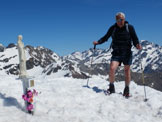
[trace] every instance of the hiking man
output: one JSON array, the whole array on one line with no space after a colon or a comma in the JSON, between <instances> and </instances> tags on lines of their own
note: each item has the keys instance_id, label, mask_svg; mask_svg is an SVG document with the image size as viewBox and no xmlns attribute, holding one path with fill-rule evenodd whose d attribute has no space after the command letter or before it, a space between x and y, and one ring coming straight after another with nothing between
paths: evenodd
<instances>
[{"instance_id":1,"label":"hiking man","mask_svg":"<svg viewBox=\"0 0 162 122\"><path fill-rule=\"evenodd\" d=\"M93 44L96 45L101 44L105 42L109 39L110 35L112 37L112 41L111 48L113 49L112 54L110 66L109 76L109 80L110 84L109 85L109 89L106 91L110 94L115 92L114 82L115 78L115 72L118 66L120 66L122 62L124 64L125 80L125 87L123 92L123 96L128 97L129 97L129 86L131 78L130 71L130 66L132 63L132 50L131 52L132 43L138 50L142 49L142 47L139 43L138 38L135 31L133 26L127 23L129 22L125 21L125 14L121 12L118 12L116 15L116 23L109 28L108 31L105 36L104 36L100 39L98 41L94 41Z\"/></svg>"}]
</instances>

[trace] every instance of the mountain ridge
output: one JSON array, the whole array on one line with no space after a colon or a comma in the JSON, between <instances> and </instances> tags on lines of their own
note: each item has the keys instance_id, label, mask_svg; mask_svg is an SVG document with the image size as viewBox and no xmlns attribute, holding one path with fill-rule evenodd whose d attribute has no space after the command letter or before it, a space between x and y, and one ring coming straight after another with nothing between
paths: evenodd
<instances>
[{"instance_id":1,"label":"mountain ridge","mask_svg":"<svg viewBox=\"0 0 162 122\"><path fill-rule=\"evenodd\" d=\"M73 53L66 56L61 57L51 50L42 46L35 47L29 45L25 46L25 50L27 62L26 61L27 69L32 75L34 70L34 69L39 67L41 69L39 69L34 72L40 72L35 74L44 75L50 75L54 73L61 72L63 77L69 77L85 79L95 75L101 77L106 77L108 78L109 67L111 55L111 50L107 49L98 49L98 47L95 51L91 48L88 50L81 52L73 52ZM147 79L146 85L162 91L162 87L159 87L160 84L162 86L160 82L162 78L161 79L162 69L162 47L158 45L145 40L142 40L141 42L143 49L140 51L134 48L132 48L133 54L133 63L131 67L132 81L133 79L136 83L141 84L142 79L141 76L141 63L143 67L145 75L145 79ZM19 61L18 56L17 45L16 45L12 43L7 46L8 47L3 47L3 45L0 46L5 49L0 52L0 72L7 73L8 75L12 74L13 75L18 75L19 73ZM124 79L123 69L123 65L117 69L116 76L116 81L119 81Z\"/></svg>"}]
</instances>

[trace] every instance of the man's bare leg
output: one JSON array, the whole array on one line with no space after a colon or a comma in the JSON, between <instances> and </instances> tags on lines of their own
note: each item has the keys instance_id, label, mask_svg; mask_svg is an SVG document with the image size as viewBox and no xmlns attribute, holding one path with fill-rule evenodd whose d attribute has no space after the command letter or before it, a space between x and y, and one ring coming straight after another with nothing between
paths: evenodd
<instances>
[{"instance_id":1,"label":"man's bare leg","mask_svg":"<svg viewBox=\"0 0 162 122\"><path fill-rule=\"evenodd\" d=\"M106 91L110 94L115 93L115 87L113 83L114 83L115 79L115 72L118 66L119 66L119 62L115 61L113 61L110 63L110 67L109 78L110 84L109 85L109 89Z\"/></svg>"},{"instance_id":2,"label":"man's bare leg","mask_svg":"<svg viewBox=\"0 0 162 122\"><path fill-rule=\"evenodd\" d=\"M128 86L129 86L131 79L130 65L126 65L124 66L125 76L125 85Z\"/></svg>"},{"instance_id":3,"label":"man's bare leg","mask_svg":"<svg viewBox=\"0 0 162 122\"><path fill-rule=\"evenodd\" d=\"M119 62L115 61L113 61L110 63L110 67L109 78L110 83L114 83L115 79L115 72L118 66L119 66Z\"/></svg>"}]
</instances>

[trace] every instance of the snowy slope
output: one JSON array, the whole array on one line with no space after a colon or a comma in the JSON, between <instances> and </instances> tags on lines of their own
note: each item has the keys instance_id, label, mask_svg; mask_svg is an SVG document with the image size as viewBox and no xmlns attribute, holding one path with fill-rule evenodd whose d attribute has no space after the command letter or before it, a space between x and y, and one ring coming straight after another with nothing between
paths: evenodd
<instances>
[{"instance_id":1,"label":"snowy slope","mask_svg":"<svg viewBox=\"0 0 162 122\"><path fill-rule=\"evenodd\" d=\"M22 93L22 84L20 80L16 80L16 77L11 76L1 75L0 84L0 122L13 122L11 121L20 122L162 122L162 92L157 91L146 86L147 94L149 101L144 103L144 97L143 86L139 86L132 82L130 86L131 94L133 95L130 99L126 99L122 96L118 94L114 94L110 96L105 96L102 90L105 89L106 91L108 84L106 80L95 77L91 78L89 82L90 88L85 87L87 80L68 78L61 77L47 76L38 77L35 79L36 85L35 87L40 94L36 97L36 110L34 116L29 115L24 112L24 103L21 97ZM122 92L124 87L124 82L115 82L116 92Z\"/></svg>"}]
</instances>

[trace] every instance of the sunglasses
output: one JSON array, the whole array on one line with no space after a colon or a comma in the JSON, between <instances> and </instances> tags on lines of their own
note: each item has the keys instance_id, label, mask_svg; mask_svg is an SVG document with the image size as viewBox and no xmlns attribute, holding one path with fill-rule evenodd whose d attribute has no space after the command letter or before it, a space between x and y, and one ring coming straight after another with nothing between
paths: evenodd
<instances>
[{"instance_id":1,"label":"sunglasses","mask_svg":"<svg viewBox=\"0 0 162 122\"><path fill-rule=\"evenodd\" d=\"M115 21L120 22L124 21L124 19L123 19L119 19Z\"/></svg>"}]
</instances>

